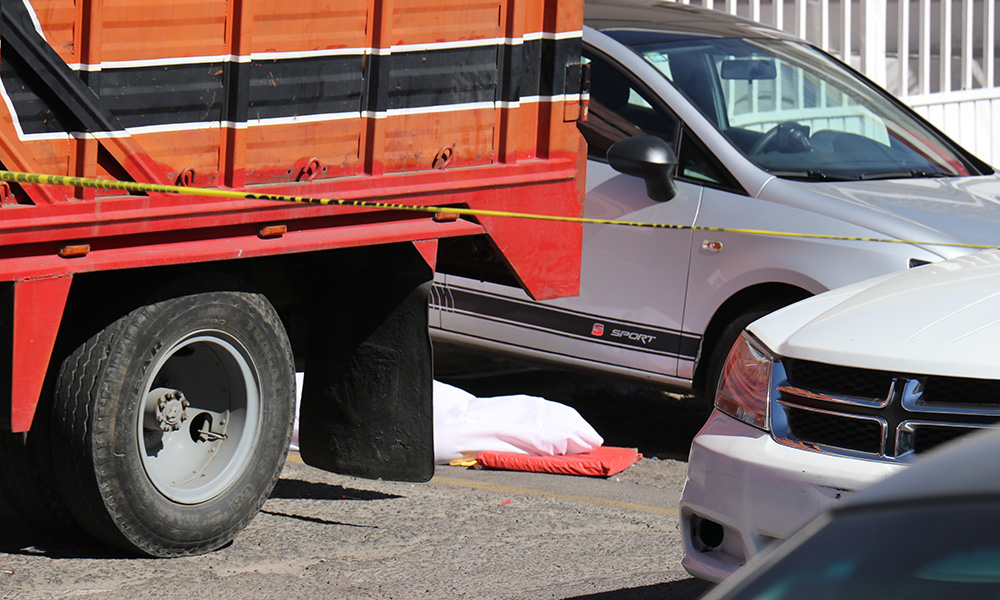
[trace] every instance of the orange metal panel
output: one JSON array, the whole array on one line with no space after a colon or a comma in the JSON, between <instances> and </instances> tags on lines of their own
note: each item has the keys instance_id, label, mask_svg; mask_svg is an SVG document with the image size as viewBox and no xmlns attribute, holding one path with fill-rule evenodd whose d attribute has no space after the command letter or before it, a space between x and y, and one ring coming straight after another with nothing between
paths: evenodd
<instances>
[{"instance_id":1,"label":"orange metal panel","mask_svg":"<svg viewBox=\"0 0 1000 600\"><path fill-rule=\"evenodd\" d=\"M541 104L536 102L522 103L518 109L518 123L516 129L513 129L510 135L514 139L513 146L519 153L519 159L525 159L537 158L539 154L538 148L539 144L539 130L540 126L537 120L541 112L540 108Z\"/></svg>"},{"instance_id":2,"label":"orange metal panel","mask_svg":"<svg viewBox=\"0 0 1000 600\"><path fill-rule=\"evenodd\" d=\"M237 188L246 185L245 174L246 140L245 130L227 126L226 130L220 140L220 167L222 174L220 185ZM252 52L254 35L252 4L247 0L234 0L231 5L226 43L228 54L232 56L246 56Z\"/></svg>"},{"instance_id":3,"label":"orange metal panel","mask_svg":"<svg viewBox=\"0 0 1000 600\"><path fill-rule=\"evenodd\" d=\"M30 154L35 161L39 169L43 172L63 175L68 174L69 165L67 159L71 143L69 139L57 139L55 140L41 140L32 142L23 146L30 149Z\"/></svg>"},{"instance_id":4,"label":"orange metal panel","mask_svg":"<svg viewBox=\"0 0 1000 600\"><path fill-rule=\"evenodd\" d=\"M371 1L346 3L342 0L329 0L318 2L311 0L264 0L253 3L253 52L282 52L303 51L338 48L363 48L369 45L368 21L371 11Z\"/></svg>"},{"instance_id":5,"label":"orange metal panel","mask_svg":"<svg viewBox=\"0 0 1000 600\"><path fill-rule=\"evenodd\" d=\"M182 131L171 131L134 135L133 139L156 160L171 182L175 182L182 172L190 170L194 176L194 180L184 181L184 185L193 185L199 187L212 187L220 184L220 145L225 132L223 128L213 128Z\"/></svg>"},{"instance_id":6,"label":"orange metal panel","mask_svg":"<svg viewBox=\"0 0 1000 600\"><path fill-rule=\"evenodd\" d=\"M77 12L75 3L57 0L40 0L32 3L46 39L66 63L80 63L77 35L75 31L77 20Z\"/></svg>"},{"instance_id":7,"label":"orange metal panel","mask_svg":"<svg viewBox=\"0 0 1000 600\"><path fill-rule=\"evenodd\" d=\"M432 43L450 41L501 37L501 2L497 0L438 0L431 2L424 0L395 0L393 9L391 41L392 45Z\"/></svg>"},{"instance_id":8,"label":"orange metal panel","mask_svg":"<svg viewBox=\"0 0 1000 600\"><path fill-rule=\"evenodd\" d=\"M547 134L547 156L553 157L566 156L572 156L576 154L579 140L579 135L575 126L575 121L565 121L567 103L563 101L558 101L547 103L540 103L541 115L538 121L550 124ZM575 106L578 102L574 101L570 103Z\"/></svg>"},{"instance_id":9,"label":"orange metal panel","mask_svg":"<svg viewBox=\"0 0 1000 600\"><path fill-rule=\"evenodd\" d=\"M584 2L574 2L562 0L548 0L549 6L555 9L556 13L554 31L559 32L566 32L581 31L583 22L584 6Z\"/></svg>"},{"instance_id":10,"label":"orange metal panel","mask_svg":"<svg viewBox=\"0 0 1000 600\"><path fill-rule=\"evenodd\" d=\"M18 142L13 126L9 121L0 120L0 162L9 169L16 169L31 172L41 172L42 168L37 163L24 145ZM48 186L25 186L23 188L28 196L28 201L37 205L53 204L62 200L65 196L62 191Z\"/></svg>"},{"instance_id":11,"label":"orange metal panel","mask_svg":"<svg viewBox=\"0 0 1000 600\"><path fill-rule=\"evenodd\" d=\"M99 146L98 141L91 139L73 139L70 144L67 171L85 177L95 177L97 173L97 165ZM96 196L96 190L90 188L76 187L74 191L73 198L84 200L93 200Z\"/></svg>"},{"instance_id":12,"label":"orange metal panel","mask_svg":"<svg viewBox=\"0 0 1000 600\"><path fill-rule=\"evenodd\" d=\"M526 31L544 31L554 33L578 31L582 29L583 9L583 2L568 2L564 0L544 0L537 2L533 2L529 4L526 20L529 24Z\"/></svg>"},{"instance_id":13,"label":"orange metal panel","mask_svg":"<svg viewBox=\"0 0 1000 600\"><path fill-rule=\"evenodd\" d=\"M247 130L245 173L247 183L261 183L285 181L296 181L299 167L303 166L303 162L314 158L327 169L317 177L321 179L349 175L356 175L361 172L360 141L362 123L360 119L345 119L318 123L256 126Z\"/></svg>"},{"instance_id":14,"label":"orange metal panel","mask_svg":"<svg viewBox=\"0 0 1000 600\"><path fill-rule=\"evenodd\" d=\"M529 3L522 0L509 0L501 4L501 27L506 37L513 38L519 38L526 32L525 27L527 23L526 16L526 8Z\"/></svg>"},{"instance_id":15,"label":"orange metal panel","mask_svg":"<svg viewBox=\"0 0 1000 600\"><path fill-rule=\"evenodd\" d=\"M523 150L523 146L519 146L517 132L522 125L520 119L523 112L518 108L509 108L502 111L495 129L495 138L494 142L498 162L512 163L527 155ZM501 4L501 24L504 37L511 39L521 38L525 34L526 16L526 1L513 0Z\"/></svg>"},{"instance_id":16,"label":"orange metal panel","mask_svg":"<svg viewBox=\"0 0 1000 600\"><path fill-rule=\"evenodd\" d=\"M518 127L512 129L509 135L513 140L514 147L520 152L519 159L565 156L575 154L579 135L574 121L564 121L568 103L571 108L570 113L577 112L579 102L575 100L567 102L560 100L525 103L519 107Z\"/></svg>"},{"instance_id":17,"label":"orange metal panel","mask_svg":"<svg viewBox=\"0 0 1000 600\"><path fill-rule=\"evenodd\" d=\"M386 129L384 167L387 172L397 171L426 170L434 168L451 168L492 163L495 159L494 140L494 128L497 122L497 109L463 110L444 113L414 114L391 116L386 119ZM443 158L444 153L451 158Z\"/></svg>"},{"instance_id":18,"label":"orange metal panel","mask_svg":"<svg viewBox=\"0 0 1000 600\"><path fill-rule=\"evenodd\" d=\"M526 111L521 107L506 109L496 128L496 142L498 162L513 163L523 159L530 158L531 153L527 152L524 145L520 139L521 131L523 127L522 120Z\"/></svg>"},{"instance_id":19,"label":"orange metal panel","mask_svg":"<svg viewBox=\"0 0 1000 600\"><path fill-rule=\"evenodd\" d=\"M167 2L152 0L104 0L102 61L144 60L168 57L220 56L226 54L227 3L219 1L193 0L174 0Z\"/></svg>"},{"instance_id":20,"label":"orange metal panel","mask_svg":"<svg viewBox=\"0 0 1000 600\"><path fill-rule=\"evenodd\" d=\"M366 118L363 122L363 135L360 141L364 172L375 177L383 175L382 153L385 144L386 126L384 119ZM374 48L383 48L391 46L392 35L391 16L394 6L394 0L373 0L371 18L367 28L370 34L370 45Z\"/></svg>"},{"instance_id":21,"label":"orange metal panel","mask_svg":"<svg viewBox=\"0 0 1000 600\"><path fill-rule=\"evenodd\" d=\"M526 3L525 12L525 32L537 32L543 30L544 17L546 10L547 2L543 1L531 2Z\"/></svg>"}]
</instances>

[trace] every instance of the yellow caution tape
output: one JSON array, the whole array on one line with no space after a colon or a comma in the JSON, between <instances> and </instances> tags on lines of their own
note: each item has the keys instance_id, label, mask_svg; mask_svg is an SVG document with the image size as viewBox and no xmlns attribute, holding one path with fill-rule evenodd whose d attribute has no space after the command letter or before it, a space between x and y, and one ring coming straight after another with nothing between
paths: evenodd
<instances>
[{"instance_id":1,"label":"yellow caution tape","mask_svg":"<svg viewBox=\"0 0 1000 600\"><path fill-rule=\"evenodd\" d=\"M235 199L275 201L308 204L411 211L431 213L447 213L470 216L484 216L590 224L596 224L694 231L739 233L756 235L846 241L911 244L916 245L955 247L973 249L992 249L1000 246L960 243L930 242L889 238L858 237L737 228L715 227L573 217L504 211L453 207L412 205L370 200L353 200L253 193L235 190L215 188L201 188L132 182L102 179L40 174L0 170L0 181L44 185L55 185L151 193L162 193Z\"/></svg>"}]
</instances>

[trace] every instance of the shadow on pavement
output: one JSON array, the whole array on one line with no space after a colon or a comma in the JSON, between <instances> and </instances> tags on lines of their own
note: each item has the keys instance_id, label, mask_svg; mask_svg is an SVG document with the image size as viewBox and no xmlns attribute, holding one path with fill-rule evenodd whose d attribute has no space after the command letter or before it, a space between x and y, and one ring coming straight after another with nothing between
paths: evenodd
<instances>
[{"instance_id":1,"label":"shadow on pavement","mask_svg":"<svg viewBox=\"0 0 1000 600\"><path fill-rule=\"evenodd\" d=\"M31 555L44 556L51 559L81 558L96 559L118 559L135 557L109 547L85 540L55 537L31 527L12 511L0 497L0 530L3 534L0 538L0 553L15 555Z\"/></svg>"},{"instance_id":2,"label":"shadow on pavement","mask_svg":"<svg viewBox=\"0 0 1000 600\"><path fill-rule=\"evenodd\" d=\"M400 498L401 496L373 491L348 488L338 485L310 482L302 480L282 478L277 483L270 496L273 499L308 499L331 500L360 500L367 501Z\"/></svg>"},{"instance_id":3,"label":"shadow on pavement","mask_svg":"<svg viewBox=\"0 0 1000 600\"><path fill-rule=\"evenodd\" d=\"M53 536L32 527L14 513L7 503L0 496L0 531L4 532L0 538L0 553L15 555L36 555L51 558L129 559L142 558L86 539L65 538ZM292 479L280 479L270 497L289 499L319 499L341 501L364 501L393 499L401 496ZM304 517L276 512L260 511L268 514L308 520ZM326 524L352 526L351 524L330 522Z\"/></svg>"},{"instance_id":4,"label":"shadow on pavement","mask_svg":"<svg viewBox=\"0 0 1000 600\"><path fill-rule=\"evenodd\" d=\"M714 584L693 578L683 580L646 586L572 597L564 600L669 600L673 598L693 599L700 598L714 587Z\"/></svg>"}]
</instances>

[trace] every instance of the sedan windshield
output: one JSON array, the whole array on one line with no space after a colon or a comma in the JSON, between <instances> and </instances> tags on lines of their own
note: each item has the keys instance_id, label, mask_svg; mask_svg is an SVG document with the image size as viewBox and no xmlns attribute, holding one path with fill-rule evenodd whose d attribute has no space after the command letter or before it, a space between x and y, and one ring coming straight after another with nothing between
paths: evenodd
<instances>
[{"instance_id":1,"label":"sedan windshield","mask_svg":"<svg viewBox=\"0 0 1000 600\"><path fill-rule=\"evenodd\" d=\"M778 176L815 180L953 176L979 174L946 138L862 80L837 61L807 45L785 40L706 38L631 31L611 31L606 33L626 44L669 79L736 147L758 166Z\"/></svg>"}]
</instances>

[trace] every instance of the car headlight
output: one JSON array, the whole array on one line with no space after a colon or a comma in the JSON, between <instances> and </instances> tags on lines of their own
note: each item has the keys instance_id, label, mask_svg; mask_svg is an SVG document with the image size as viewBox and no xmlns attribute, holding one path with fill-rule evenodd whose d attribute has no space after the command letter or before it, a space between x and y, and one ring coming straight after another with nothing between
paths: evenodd
<instances>
[{"instance_id":1,"label":"car headlight","mask_svg":"<svg viewBox=\"0 0 1000 600\"><path fill-rule=\"evenodd\" d=\"M731 350L723 367L715 399L715 407L729 415L764 430L768 430L768 405L773 359L763 347L744 331Z\"/></svg>"}]
</instances>

